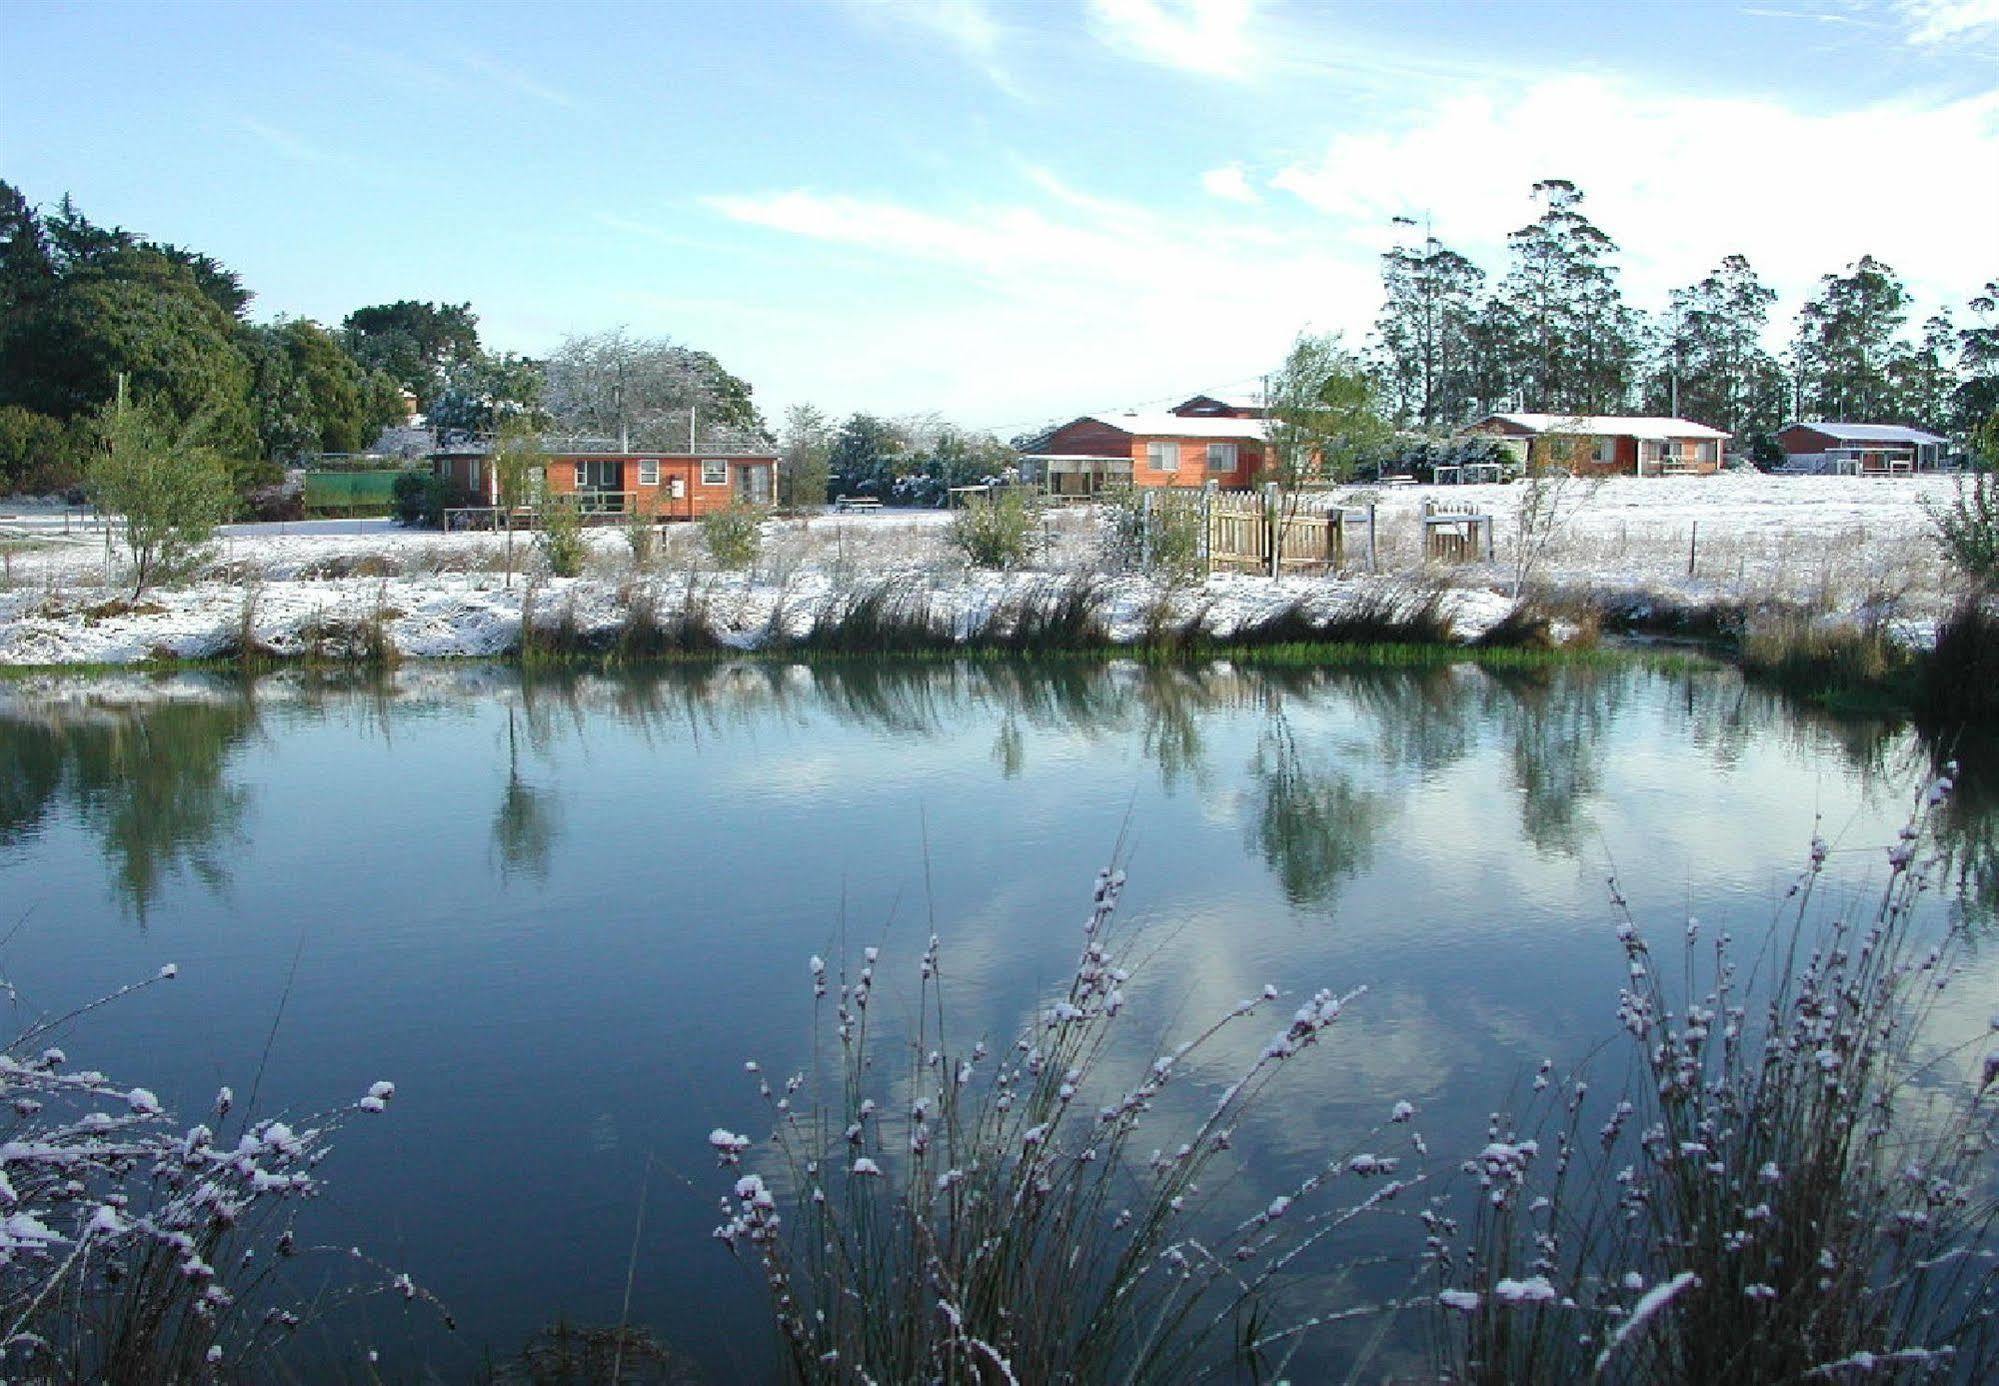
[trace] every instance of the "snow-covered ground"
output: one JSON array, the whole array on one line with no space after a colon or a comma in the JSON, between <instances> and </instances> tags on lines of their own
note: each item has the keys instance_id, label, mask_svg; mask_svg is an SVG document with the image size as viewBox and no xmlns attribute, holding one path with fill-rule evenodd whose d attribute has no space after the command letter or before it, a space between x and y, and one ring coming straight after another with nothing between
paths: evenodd
<instances>
[{"instance_id":1,"label":"snow-covered ground","mask_svg":"<svg viewBox=\"0 0 1999 1386\"><path fill-rule=\"evenodd\" d=\"M278 651L299 651L332 626L380 620L401 653L411 657L501 654L518 641L525 581L505 578L502 536L404 530L384 520L227 526L200 581L129 602L122 559L99 532L0 505L0 664L127 663L166 653L191 658L231 647L245 628ZM1834 611L1891 608L1919 635L1952 595L1925 509L1954 495L1952 479L1730 476L1613 480L1563 491L1555 534L1534 576L1542 583L1640 599L1814 601ZM543 621L568 611L584 630L616 627L643 588L668 612L691 600L730 643L749 649L779 631L798 635L852 592L883 583L920 597L957 631L976 629L993 608L1057 577L1102 570L1097 515L1080 507L1052 515L1033 571L1003 575L967 570L947 544L947 513L893 511L768 522L762 554L749 575L711 572L694 526L669 527L649 572L636 575L621 531L593 529L585 577L539 581L534 601ZM1114 636L1134 637L1163 598L1179 613L1199 612L1217 635L1304 596L1326 612L1382 586L1448 582L1461 629L1472 635L1507 610L1519 549L1521 485L1390 488L1358 497L1376 502L1379 574L1281 580L1219 574L1202 587L1168 593L1148 577L1110 576L1105 592ZM1429 499L1492 514L1498 549L1495 560L1440 571L1421 562L1420 514ZM532 539L516 538L517 567L536 566Z\"/></svg>"}]
</instances>

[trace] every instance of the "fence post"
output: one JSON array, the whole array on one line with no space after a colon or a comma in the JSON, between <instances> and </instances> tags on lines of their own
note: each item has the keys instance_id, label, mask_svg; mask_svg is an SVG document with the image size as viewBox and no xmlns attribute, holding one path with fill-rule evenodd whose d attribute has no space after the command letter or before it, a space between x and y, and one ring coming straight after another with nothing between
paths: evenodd
<instances>
[{"instance_id":1,"label":"fence post","mask_svg":"<svg viewBox=\"0 0 1999 1386\"><path fill-rule=\"evenodd\" d=\"M1140 493L1140 564L1146 571L1151 570L1156 549L1155 527L1159 522L1159 517L1155 516L1155 490L1145 490Z\"/></svg>"},{"instance_id":2,"label":"fence post","mask_svg":"<svg viewBox=\"0 0 1999 1386\"><path fill-rule=\"evenodd\" d=\"M1371 574L1379 573L1378 565L1376 541L1376 502L1368 501L1366 508L1368 566Z\"/></svg>"},{"instance_id":3,"label":"fence post","mask_svg":"<svg viewBox=\"0 0 1999 1386\"><path fill-rule=\"evenodd\" d=\"M1199 510L1200 516L1200 530L1198 554L1204 578L1212 575L1212 533L1214 501L1218 491L1218 482L1212 478L1204 480L1201 494Z\"/></svg>"},{"instance_id":4,"label":"fence post","mask_svg":"<svg viewBox=\"0 0 1999 1386\"><path fill-rule=\"evenodd\" d=\"M1281 565L1282 524L1279 508L1280 500L1278 483L1266 482L1263 488L1264 517L1269 549L1269 576L1274 579L1280 577Z\"/></svg>"}]
</instances>

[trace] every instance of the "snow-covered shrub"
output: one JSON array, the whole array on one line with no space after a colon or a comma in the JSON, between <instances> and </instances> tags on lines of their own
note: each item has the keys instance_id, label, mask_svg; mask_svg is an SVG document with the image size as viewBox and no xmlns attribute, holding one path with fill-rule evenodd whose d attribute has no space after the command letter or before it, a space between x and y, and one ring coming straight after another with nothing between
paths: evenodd
<instances>
[{"instance_id":1,"label":"snow-covered shrub","mask_svg":"<svg viewBox=\"0 0 1999 1386\"><path fill-rule=\"evenodd\" d=\"M581 509L574 501L554 497L540 508L537 543L550 574L557 577L575 577L581 574L588 553Z\"/></svg>"},{"instance_id":2,"label":"snow-covered shrub","mask_svg":"<svg viewBox=\"0 0 1999 1386\"><path fill-rule=\"evenodd\" d=\"M1118 1073L1112 1058L1129 1023L1127 950L1113 927L1125 875L1105 870L1097 880L1074 973L1012 1040L992 1046L946 1033L942 946L933 935L917 963L916 992L905 1006L878 995L877 949L839 966L814 956L802 971L826 1034L827 1068L781 1076L749 1062L772 1129L763 1140L718 1126L708 1143L732 1182L714 1235L764 1280L789 1376L800 1381L1181 1382L1229 1365L1235 1352L1282 1366L1310 1323L1281 1324L1269 1314L1271 1294L1356 1220L1385 1209L1423 1176L1367 1148L1389 1128L1421 1150L1407 1103L1384 1109L1384 1124L1298 1182L1239 1215L1218 1212L1217 1193L1237 1177L1236 1134L1362 991L1320 991L1302 1000L1234 1080L1215 1092L1196 1076L1223 1039L1280 1005L1274 986L1243 1000L1134 1073ZM882 1007L910 1018L899 1056L878 1054ZM1184 1122L1162 1109L1192 1105Z\"/></svg>"},{"instance_id":3,"label":"snow-covered shrub","mask_svg":"<svg viewBox=\"0 0 1999 1386\"><path fill-rule=\"evenodd\" d=\"M1938 543L1948 562L1976 587L1988 590L1999 588L1999 473L1983 469L1959 480L1955 497L1948 505L1924 501Z\"/></svg>"},{"instance_id":4,"label":"snow-covered shrub","mask_svg":"<svg viewBox=\"0 0 1999 1386\"><path fill-rule=\"evenodd\" d=\"M77 1069L47 1039L90 1010L173 978L171 965L154 978L26 1031L0 1054L0 1085L13 1120L0 1151L0 1369L9 1380L144 1383L258 1376L308 1312L320 1313L340 1297L379 1290L430 1301L407 1277L381 1273L358 1253L340 1252L340 1270L311 1304L288 1296L286 1263L306 1251L293 1226L300 1207L321 1192L320 1166L336 1129L350 1116L382 1114L395 1096L392 1082L377 1082L352 1104L320 1116L278 1118L238 1112L231 1089L221 1088L207 1121L181 1126L147 1088L126 1086L95 1070Z\"/></svg>"},{"instance_id":5,"label":"snow-covered shrub","mask_svg":"<svg viewBox=\"0 0 1999 1386\"><path fill-rule=\"evenodd\" d=\"M1999 1049L1976 1060L1988 1039L1952 1043L1933 1023L1971 943L1962 920L1919 917L1916 907L1937 881L1931 822L1953 792L1954 765L1922 792L1910 822L1885 852L1889 881L1874 908L1828 908L1817 897L1829 846L1817 839L1764 948L1745 960L1729 935L1689 919L1675 947L1655 954L1611 880L1627 976L1617 1006L1630 1079L1612 1104L1589 1102L1587 1080L1542 1063L1521 1121L1494 1114L1487 1147L1465 1166L1473 1206L1455 1222L1431 1213L1439 1376L1458 1382L1787 1382L1918 1379L1991 1380L1999 1362L1991 1321L1999 1300L1993 1157Z\"/></svg>"},{"instance_id":6,"label":"snow-covered shrub","mask_svg":"<svg viewBox=\"0 0 1999 1386\"><path fill-rule=\"evenodd\" d=\"M1039 521L1038 507L1022 487L1003 487L972 500L953 513L948 541L973 567L1007 569L1023 566L1033 556Z\"/></svg>"},{"instance_id":7,"label":"snow-covered shrub","mask_svg":"<svg viewBox=\"0 0 1999 1386\"><path fill-rule=\"evenodd\" d=\"M761 524L764 513L752 506L733 504L726 508L706 515L700 521L703 543L716 566L727 571L739 571L749 568L755 561L761 546Z\"/></svg>"},{"instance_id":8,"label":"snow-covered shrub","mask_svg":"<svg viewBox=\"0 0 1999 1386\"><path fill-rule=\"evenodd\" d=\"M1205 574L1201 529L1201 498L1196 494L1175 493L1162 489L1149 492L1133 487L1112 493L1099 503L1099 555L1103 566L1112 571L1148 572L1172 582L1196 581Z\"/></svg>"}]
</instances>

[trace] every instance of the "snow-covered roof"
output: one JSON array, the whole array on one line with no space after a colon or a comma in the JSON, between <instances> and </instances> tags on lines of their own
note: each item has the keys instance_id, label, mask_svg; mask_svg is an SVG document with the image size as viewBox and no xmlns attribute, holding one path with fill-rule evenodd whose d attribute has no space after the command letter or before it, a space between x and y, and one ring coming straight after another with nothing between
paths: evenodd
<instances>
[{"instance_id":1,"label":"snow-covered roof","mask_svg":"<svg viewBox=\"0 0 1999 1386\"><path fill-rule=\"evenodd\" d=\"M1111 427L1135 436L1264 440L1267 436L1267 423L1264 419L1191 416L1181 416L1163 412L1087 415L1084 420Z\"/></svg>"},{"instance_id":2,"label":"snow-covered roof","mask_svg":"<svg viewBox=\"0 0 1999 1386\"><path fill-rule=\"evenodd\" d=\"M1785 425L1785 429L1801 427L1807 428L1845 442L1855 443L1870 442L1888 442L1918 444L1944 444L1947 440L1937 435L1906 426L1858 423L1810 421Z\"/></svg>"},{"instance_id":3,"label":"snow-covered roof","mask_svg":"<svg viewBox=\"0 0 1999 1386\"><path fill-rule=\"evenodd\" d=\"M1552 433L1588 436L1615 436L1651 440L1687 438L1704 439L1728 439L1729 433L1681 418L1650 416L1596 416L1543 413L1503 413L1489 416L1486 422L1499 421L1510 423L1537 434Z\"/></svg>"}]
</instances>

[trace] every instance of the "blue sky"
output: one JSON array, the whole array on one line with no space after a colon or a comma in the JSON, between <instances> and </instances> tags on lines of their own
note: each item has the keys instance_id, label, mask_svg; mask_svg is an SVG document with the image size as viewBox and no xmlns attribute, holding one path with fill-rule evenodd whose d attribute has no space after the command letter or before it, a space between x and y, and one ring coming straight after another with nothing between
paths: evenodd
<instances>
[{"instance_id":1,"label":"blue sky","mask_svg":"<svg viewBox=\"0 0 1999 1386\"><path fill-rule=\"evenodd\" d=\"M1820 275L1871 252L1904 273L1924 310L1962 301L1999 272L1999 0L1286 3L1282 0L844 0L775 4L69 4L12 0L0 38L0 174L40 202L71 193L91 216L209 251L241 271L259 296L255 311L336 321L353 306L403 297L472 301L491 344L536 353L570 333L621 325L708 348L754 385L767 411L808 400L836 413L933 411L1003 433L1054 418L1248 384L1304 325L1362 336L1378 304L1377 259L1397 214L1429 215L1439 236L1498 270L1506 232L1529 219L1535 178L1576 179L1600 224L1622 242L1627 290L1645 308L1739 249L1794 307Z\"/></svg>"}]
</instances>

